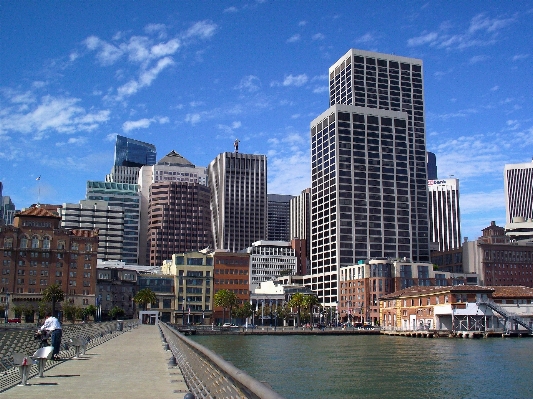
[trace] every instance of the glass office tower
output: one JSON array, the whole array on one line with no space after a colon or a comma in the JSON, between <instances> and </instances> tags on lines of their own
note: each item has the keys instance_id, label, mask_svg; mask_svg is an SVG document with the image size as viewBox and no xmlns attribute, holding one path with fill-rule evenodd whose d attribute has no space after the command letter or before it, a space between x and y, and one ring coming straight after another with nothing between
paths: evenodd
<instances>
[{"instance_id":1,"label":"glass office tower","mask_svg":"<svg viewBox=\"0 0 533 399\"><path fill-rule=\"evenodd\" d=\"M117 135L115 149L115 157L114 166L141 167L145 165L154 165L156 162L156 149L154 145L147 143L122 136Z\"/></svg>"}]
</instances>

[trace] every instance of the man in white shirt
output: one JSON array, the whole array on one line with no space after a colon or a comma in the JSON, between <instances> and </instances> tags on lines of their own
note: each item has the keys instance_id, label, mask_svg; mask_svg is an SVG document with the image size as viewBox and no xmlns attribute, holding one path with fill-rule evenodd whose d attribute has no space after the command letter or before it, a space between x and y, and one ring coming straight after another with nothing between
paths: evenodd
<instances>
[{"instance_id":1,"label":"man in white shirt","mask_svg":"<svg viewBox=\"0 0 533 399\"><path fill-rule=\"evenodd\" d=\"M57 318L52 316L51 312L47 312L45 321L43 325L40 329L42 331L46 331L50 334L51 338L51 346L53 346L53 360L60 360L59 355L59 351L61 342L62 332L61 324Z\"/></svg>"}]
</instances>

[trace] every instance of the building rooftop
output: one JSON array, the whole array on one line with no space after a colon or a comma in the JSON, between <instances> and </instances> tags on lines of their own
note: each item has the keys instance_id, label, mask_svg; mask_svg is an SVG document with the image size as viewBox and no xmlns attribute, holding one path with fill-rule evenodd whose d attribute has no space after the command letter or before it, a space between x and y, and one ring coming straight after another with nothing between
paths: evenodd
<instances>
[{"instance_id":1,"label":"building rooftop","mask_svg":"<svg viewBox=\"0 0 533 399\"><path fill-rule=\"evenodd\" d=\"M495 289L494 290L492 297L496 299L513 298L529 298L527 299L533 298L533 288L526 287L522 286L493 286L489 288Z\"/></svg>"},{"instance_id":2,"label":"building rooftop","mask_svg":"<svg viewBox=\"0 0 533 399\"><path fill-rule=\"evenodd\" d=\"M429 295L439 293L457 293L480 292L490 293L494 291L495 287L489 287L473 285L458 285L456 286L415 286L394 292L390 294L382 296L380 300L401 298L402 297L406 297L424 295Z\"/></svg>"}]
</instances>

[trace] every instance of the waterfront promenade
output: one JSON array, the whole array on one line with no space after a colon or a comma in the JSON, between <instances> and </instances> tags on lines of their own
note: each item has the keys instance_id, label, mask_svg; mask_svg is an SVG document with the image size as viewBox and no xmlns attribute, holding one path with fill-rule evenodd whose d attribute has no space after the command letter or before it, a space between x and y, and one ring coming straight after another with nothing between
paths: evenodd
<instances>
[{"instance_id":1,"label":"waterfront promenade","mask_svg":"<svg viewBox=\"0 0 533 399\"><path fill-rule=\"evenodd\" d=\"M79 359L70 359L58 362L56 366L44 372L44 378L35 377L28 380L29 386L17 386L0 393L0 398L20 399L45 398L93 399L126 397L130 399L156 397L160 399L173 398L182 398L189 391L178 367L169 368L168 364L171 354L163 346L158 326L152 325L140 325L139 327L124 333L89 350Z\"/></svg>"}]
</instances>

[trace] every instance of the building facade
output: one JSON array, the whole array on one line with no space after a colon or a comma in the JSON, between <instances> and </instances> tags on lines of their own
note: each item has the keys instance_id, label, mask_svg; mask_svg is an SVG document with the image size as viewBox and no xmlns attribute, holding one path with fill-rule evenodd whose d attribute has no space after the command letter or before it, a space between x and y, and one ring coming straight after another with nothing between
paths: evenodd
<instances>
[{"instance_id":1,"label":"building facade","mask_svg":"<svg viewBox=\"0 0 533 399\"><path fill-rule=\"evenodd\" d=\"M139 168L145 165L154 165L156 162L156 148L154 145L133 139L118 135L117 135L116 139L114 161L115 166L137 167Z\"/></svg>"},{"instance_id":2,"label":"building facade","mask_svg":"<svg viewBox=\"0 0 533 399\"><path fill-rule=\"evenodd\" d=\"M197 183L165 181L154 183L150 187L150 201L148 211L148 232L147 237L149 244L149 265L162 265L164 260L171 259L173 254L197 251L213 246L211 227L210 193L208 187Z\"/></svg>"},{"instance_id":3,"label":"building facade","mask_svg":"<svg viewBox=\"0 0 533 399\"><path fill-rule=\"evenodd\" d=\"M162 273L173 278L176 289L174 299L175 303L172 320L175 323L184 325L189 324L211 324L213 312L213 297L214 293L213 284L213 262L214 258L212 253L194 252L174 254L171 259L164 262L162 268Z\"/></svg>"},{"instance_id":4,"label":"building facade","mask_svg":"<svg viewBox=\"0 0 533 399\"><path fill-rule=\"evenodd\" d=\"M234 253L222 251L216 251L214 254L214 293L224 289L232 292L236 295L239 307L244 303L250 301L250 285L249 281L250 277L250 255L247 253ZM213 319L215 323L225 323L224 318L230 316L220 307L213 306Z\"/></svg>"},{"instance_id":5,"label":"building facade","mask_svg":"<svg viewBox=\"0 0 533 399\"><path fill-rule=\"evenodd\" d=\"M14 316L13 311L16 307L29 306L36 311L44 289L53 284L57 284L65 294L65 301L78 306L85 306L95 303L96 275L98 233L94 230L68 230L60 227L60 217L36 205L16 214L13 225L0 227L0 245L4 246L0 255L1 263L0 302L8 303L9 315Z\"/></svg>"},{"instance_id":6,"label":"building facade","mask_svg":"<svg viewBox=\"0 0 533 399\"><path fill-rule=\"evenodd\" d=\"M343 321L355 321L376 324L379 319L379 301L382 296L411 287L470 285L479 283L476 274L458 274L434 270L432 263L417 263L388 259L372 259L365 262L362 261L358 264L342 268L340 275L340 294L338 306L338 310Z\"/></svg>"},{"instance_id":7,"label":"building facade","mask_svg":"<svg viewBox=\"0 0 533 399\"><path fill-rule=\"evenodd\" d=\"M493 220L489 226L483 230L483 234L477 241L470 241L463 244L463 271L478 274L480 279L480 284L494 286L506 286L510 285L523 286L533 288L533 246L525 242L512 242L505 232L504 228L497 226Z\"/></svg>"},{"instance_id":8,"label":"building facade","mask_svg":"<svg viewBox=\"0 0 533 399\"><path fill-rule=\"evenodd\" d=\"M267 218L267 240L272 241L289 241L290 237L290 201L295 197L291 195L269 194L267 196L268 211Z\"/></svg>"},{"instance_id":9,"label":"building facade","mask_svg":"<svg viewBox=\"0 0 533 399\"><path fill-rule=\"evenodd\" d=\"M86 200L107 201L109 206L122 208L124 217L124 228L121 260L129 264L137 264L139 256L139 238L140 216L140 201L139 186L135 184L93 181L87 181Z\"/></svg>"},{"instance_id":10,"label":"building facade","mask_svg":"<svg viewBox=\"0 0 533 399\"><path fill-rule=\"evenodd\" d=\"M99 314L102 320L109 318L109 311L115 307L120 308L124 310L124 318L135 318L135 304L133 299L138 290L138 271L125 268L109 267L97 265L97 278L96 301Z\"/></svg>"},{"instance_id":11,"label":"building facade","mask_svg":"<svg viewBox=\"0 0 533 399\"><path fill-rule=\"evenodd\" d=\"M310 254L311 230L311 188L306 188L297 196L291 199L290 204L290 239L306 239L306 248L307 256L311 255Z\"/></svg>"},{"instance_id":12,"label":"building facade","mask_svg":"<svg viewBox=\"0 0 533 399\"><path fill-rule=\"evenodd\" d=\"M253 242L265 239L267 232L266 228L267 220L267 160L265 155L258 155L226 152L218 155L208 166L208 177L211 196L212 229L216 249L224 249L234 253L248 248Z\"/></svg>"},{"instance_id":13,"label":"building facade","mask_svg":"<svg viewBox=\"0 0 533 399\"><path fill-rule=\"evenodd\" d=\"M429 206L430 239L432 243L438 243L438 251L447 251L456 249L461 247L460 213L459 202L459 179L442 179L440 180L428 180Z\"/></svg>"},{"instance_id":14,"label":"building facade","mask_svg":"<svg viewBox=\"0 0 533 399\"><path fill-rule=\"evenodd\" d=\"M337 303L339 269L365 259L376 257L405 257L418 262L429 262L429 234L422 60L351 49L329 69L330 93L330 108L311 123L312 158L311 239L312 290L316 291L324 304L331 306Z\"/></svg>"},{"instance_id":15,"label":"building facade","mask_svg":"<svg viewBox=\"0 0 533 399\"><path fill-rule=\"evenodd\" d=\"M504 186L506 202L506 222L511 223L515 217L521 217L527 220L533 220L533 161L529 163L513 164L505 165L504 172Z\"/></svg>"},{"instance_id":16,"label":"building facade","mask_svg":"<svg viewBox=\"0 0 533 399\"><path fill-rule=\"evenodd\" d=\"M178 184L183 184L187 183L207 186L207 168L196 166L176 152L172 151L154 165L142 167L139 176L139 184L141 200L139 243L140 262L148 263L150 258L150 249L151 241L148 235L149 223L149 209L152 202L150 195L150 189L152 184L157 183L165 183L172 182Z\"/></svg>"},{"instance_id":17,"label":"building facade","mask_svg":"<svg viewBox=\"0 0 533 399\"><path fill-rule=\"evenodd\" d=\"M10 197L11 196L3 196L2 199L2 204L1 204L3 219L5 224L8 225L12 225L16 211L15 205L12 201Z\"/></svg>"},{"instance_id":18,"label":"building facade","mask_svg":"<svg viewBox=\"0 0 533 399\"><path fill-rule=\"evenodd\" d=\"M68 229L90 229L97 230L99 239L97 254L98 259L105 260L121 260L123 251L124 225L124 213L122 207L114 206L109 206L108 201L94 200L83 200L78 204L63 204L58 210L61 217L61 227Z\"/></svg>"},{"instance_id":19,"label":"building facade","mask_svg":"<svg viewBox=\"0 0 533 399\"><path fill-rule=\"evenodd\" d=\"M438 170L436 160L436 156L435 154L431 152L427 152L426 154L427 166L428 180L437 180Z\"/></svg>"},{"instance_id":20,"label":"building facade","mask_svg":"<svg viewBox=\"0 0 533 399\"><path fill-rule=\"evenodd\" d=\"M261 240L253 243L247 250L250 255L250 290L254 290L261 282L272 280L283 275L295 275L297 271L297 260L295 251L292 247L290 242L278 241L271 241Z\"/></svg>"}]
</instances>

